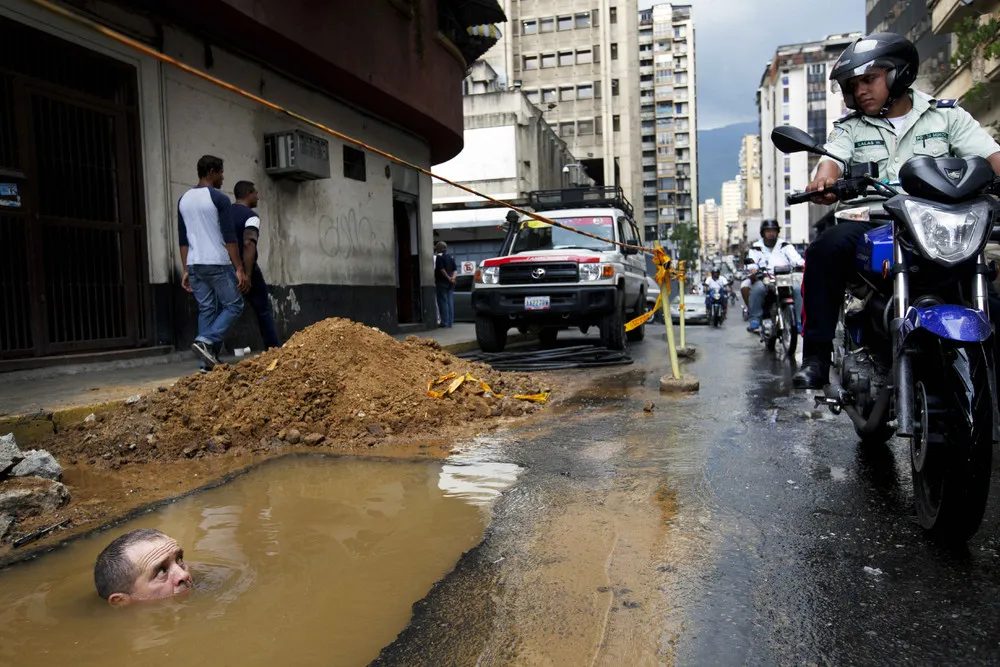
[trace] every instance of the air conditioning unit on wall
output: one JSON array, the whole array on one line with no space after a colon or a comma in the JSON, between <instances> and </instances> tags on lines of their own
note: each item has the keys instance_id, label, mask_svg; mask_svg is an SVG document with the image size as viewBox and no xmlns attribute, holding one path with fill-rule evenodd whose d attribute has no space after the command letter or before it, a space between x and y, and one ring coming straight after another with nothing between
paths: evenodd
<instances>
[{"instance_id":1,"label":"air conditioning unit on wall","mask_svg":"<svg viewBox=\"0 0 1000 667\"><path fill-rule=\"evenodd\" d=\"M267 134L264 138L265 162L265 172L273 177L301 181L330 178L330 166L329 143L326 139L312 135L301 130L290 130L285 132Z\"/></svg>"}]
</instances>

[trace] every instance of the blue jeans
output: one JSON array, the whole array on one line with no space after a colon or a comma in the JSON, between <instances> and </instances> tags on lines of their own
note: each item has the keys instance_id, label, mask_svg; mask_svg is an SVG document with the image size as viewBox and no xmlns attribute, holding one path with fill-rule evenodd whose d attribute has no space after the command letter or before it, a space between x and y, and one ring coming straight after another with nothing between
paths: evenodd
<instances>
[{"instance_id":1,"label":"blue jeans","mask_svg":"<svg viewBox=\"0 0 1000 667\"><path fill-rule=\"evenodd\" d=\"M246 296L255 313L265 349L281 346L281 342L277 334L268 293L268 287L259 266L255 264L251 276L251 287Z\"/></svg>"},{"instance_id":2,"label":"blue jeans","mask_svg":"<svg viewBox=\"0 0 1000 667\"><path fill-rule=\"evenodd\" d=\"M763 308L765 297L767 292L762 280L758 280L753 283L750 290L749 305L749 315L751 320L762 320L764 315ZM801 319L801 291L798 286L793 282L792 293L794 301L794 306L796 322Z\"/></svg>"},{"instance_id":3,"label":"blue jeans","mask_svg":"<svg viewBox=\"0 0 1000 667\"><path fill-rule=\"evenodd\" d=\"M451 327L454 323L454 286L450 283L436 283L436 296L442 327Z\"/></svg>"},{"instance_id":4,"label":"blue jeans","mask_svg":"<svg viewBox=\"0 0 1000 667\"><path fill-rule=\"evenodd\" d=\"M239 317L243 308L243 297L239 290L235 270L232 265L193 265L188 267L189 281L199 308L197 341L205 343L215 350L219 349L227 332Z\"/></svg>"}]
</instances>

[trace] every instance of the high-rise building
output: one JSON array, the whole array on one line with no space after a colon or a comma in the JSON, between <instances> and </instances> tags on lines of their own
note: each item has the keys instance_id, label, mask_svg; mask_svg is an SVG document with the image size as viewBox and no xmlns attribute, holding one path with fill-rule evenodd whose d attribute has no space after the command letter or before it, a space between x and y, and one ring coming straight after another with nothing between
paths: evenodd
<instances>
[{"instance_id":1,"label":"high-rise building","mask_svg":"<svg viewBox=\"0 0 1000 667\"><path fill-rule=\"evenodd\" d=\"M703 203L698 205L698 209L700 236L702 252L705 256L710 256L720 249L720 211L717 203L715 199L708 199Z\"/></svg>"},{"instance_id":2,"label":"high-rise building","mask_svg":"<svg viewBox=\"0 0 1000 667\"><path fill-rule=\"evenodd\" d=\"M579 159L587 175L599 185L620 185L637 210L641 209L642 193L639 122L638 27L637 0L599 1L586 6L569 0L503 0L508 21L506 34L485 57L501 75L506 86L521 89L542 111L547 122L567 144L569 151Z\"/></svg>"},{"instance_id":3,"label":"high-rise building","mask_svg":"<svg viewBox=\"0 0 1000 667\"><path fill-rule=\"evenodd\" d=\"M914 87L930 94L947 79L951 71L951 36L947 34L936 34L932 27L931 11L929 5L942 5L965 6L971 4L968 0L947 0L943 2L918 0L866 0L866 33L891 32L904 35L916 46L920 59L919 75Z\"/></svg>"},{"instance_id":4,"label":"high-rise building","mask_svg":"<svg viewBox=\"0 0 1000 667\"><path fill-rule=\"evenodd\" d=\"M739 157L739 170L743 201L746 209L751 210L759 210L761 206L761 182L760 159L760 137L756 135L746 135L742 141Z\"/></svg>"},{"instance_id":5,"label":"high-rise building","mask_svg":"<svg viewBox=\"0 0 1000 667\"><path fill-rule=\"evenodd\" d=\"M830 36L820 41L780 46L763 73L757 96L762 142L761 153L762 217L777 219L782 225L784 237L794 244L802 246L809 242L811 226L825 212L823 208L808 204L787 207L784 199L788 193L804 190L818 161L819 157L808 153L784 155L775 148L770 140L771 131L777 126L791 125L805 130L817 140L823 142L831 131L833 122L847 113L839 87L828 80L829 72L843 50L862 34L849 33Z\"/></svg>"},{"instance_id":6,"label":"high-rise building","mask_svg":"<svg viewBox=\"0 0 1000 667\"><path fill-rule=\"evenodd\" d=\"M998 138L1000 138L1000 89L1000 58L985 59L981 45L972 56L952 66L949 60L945 76L936 87L925 90L940 99L958 99L963 107ZM971 3L966 0L931 0L927 3L931 13L931 25L933 32L944 38L957 39L951 32L955 30L958 23L968 18L975 18L981 27L989 21L1000 19L1000 0L981 0ZM978 92L974 95L968 95L973 90Z\"/></svg>"},{"instance_id":7,"label":"high-rise building","mask_svg":"<svg viewBox=\"0 0 1000 667\"><path fill-rule=\"evenodd\" d=\"M740 212L743 207L741 185L738 179L723 182L721 190L721 201L719 219L720 246L727 253L733 245L739 242L740 235L738 231Z\"/></svg>"},{"instance_id":8,"label":"high-rise building","mask_svg":"<svg viewBox=\"0 0 1000 667\"><path fill-rule=\"evenodd\" d=\"M697 185L697 143L695 53L695 32L690 5L663 3L639 12L639 76L644 224L647 237L667 238L674 223L696 223Z\"/></svg>"}]
</instances>

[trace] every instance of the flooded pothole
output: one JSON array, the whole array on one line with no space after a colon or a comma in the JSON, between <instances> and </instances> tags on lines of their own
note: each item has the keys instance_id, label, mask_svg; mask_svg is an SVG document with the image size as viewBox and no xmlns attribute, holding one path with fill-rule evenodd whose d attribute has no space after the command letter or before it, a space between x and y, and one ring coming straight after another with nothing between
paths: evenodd
<instances>
[{"instance_id":1,"label":"flooded pothole","mask_svg":"<svg viewBox=\"0 0 1000 667\"><path fill-rule=\"evenodd\" d=\"M462 554L480 541L489 521L490 502L517 479L518 466L484 462L482 456L464 455L438 463L388 462L310 456L289 458L266 464L225 485L183 499L117 527L80 540L41 559L0 571L0 664L33 665L71 664L84 667L132 659L146 665L202 664L365 665L408 624L412 605L453 568ZM139 526L157 528L180 542L197 584L189 596L113 609L95 594L92 569L97 555L114 537Z\"/></svg>"}]
</instances>

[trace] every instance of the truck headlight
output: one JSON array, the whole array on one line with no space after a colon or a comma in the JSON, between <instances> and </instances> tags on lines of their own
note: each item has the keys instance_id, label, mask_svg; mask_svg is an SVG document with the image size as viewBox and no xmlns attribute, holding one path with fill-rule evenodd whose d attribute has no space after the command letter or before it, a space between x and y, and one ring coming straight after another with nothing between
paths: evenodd
<instances>
[{"instance_id":1,"label":"truck headlight","mask_svg":"<svg viewBox=\"0 0 1000 667\"><path fill-rule=\"evenodd\" d=\"M481 280L483 284L499 284L499 267L495 266L491 266L483 268L482 271Z\"/></svg>"},{"instance_id":2,"label":"truck headlight","mask_svg":"<svg viewBox=\"0 0 1000 667\"><path fill-rule=\"evenodd\" d=\"M981 247L989 230L991 208L986 201L982 200L962 205L938 205L930 202L907 199L902 203L915 241L922 253L929 259L947 266L953 266L971 258Z\"/></svg>"},{"instance_id":3,"label":"truck headlight","mask_svg":"<svg viewBox=\"0 0 1000 667\"><path fill-rule=\"evenodd\" d=\"M601 264L595 263L580 264L580 281L595 281L601 278L602 272Z\"/></svg>"}]
</instances>

